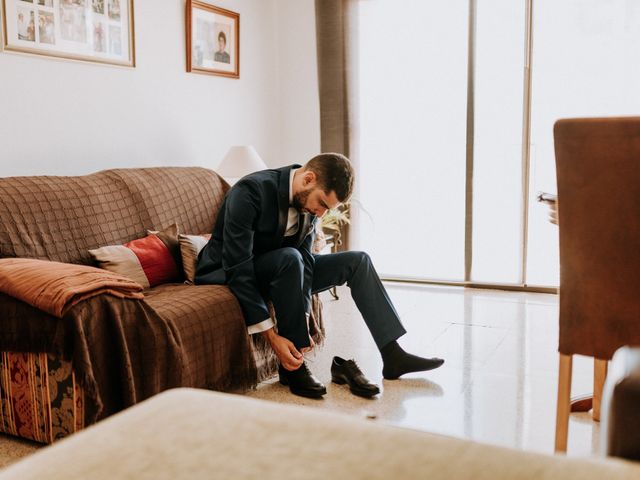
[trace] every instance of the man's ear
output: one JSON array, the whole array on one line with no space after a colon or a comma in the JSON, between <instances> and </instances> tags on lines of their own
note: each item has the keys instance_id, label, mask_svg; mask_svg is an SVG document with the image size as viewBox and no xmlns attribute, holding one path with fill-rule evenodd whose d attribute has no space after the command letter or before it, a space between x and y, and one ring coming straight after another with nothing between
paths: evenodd
<instances>
[{"instance_id":1,"label":"man's ear","mask_svg":"<svg viewBox=\"0 0 640 480\"><path fill-rule=\"evenodd\" d=\"M317 178L315 172L311 171L306 171L303 177L303 186L306 187L312 184L316 181Z\"/></svg>"}]
</instances>

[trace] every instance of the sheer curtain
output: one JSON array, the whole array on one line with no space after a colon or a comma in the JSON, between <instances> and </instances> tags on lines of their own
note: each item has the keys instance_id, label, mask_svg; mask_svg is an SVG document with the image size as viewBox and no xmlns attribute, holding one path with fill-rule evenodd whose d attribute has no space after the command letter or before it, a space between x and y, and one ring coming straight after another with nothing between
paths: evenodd
<instances>
[{"instance_id":1,"label":"sheer curtain","mask_svg":"<svg viewBox=\"0 0 640 480\"><path fill-rule=\"evenodd\" d=\"M360 2L359 21L358 96L359 140L358 201L354 209L357 232L354 246L369 252L382 275L393 276L463 280L464 274L466 91L468 6L467 0L443 0L439 1L405 0L401 2L372 0Z\"/></svg>"}]
</instances>

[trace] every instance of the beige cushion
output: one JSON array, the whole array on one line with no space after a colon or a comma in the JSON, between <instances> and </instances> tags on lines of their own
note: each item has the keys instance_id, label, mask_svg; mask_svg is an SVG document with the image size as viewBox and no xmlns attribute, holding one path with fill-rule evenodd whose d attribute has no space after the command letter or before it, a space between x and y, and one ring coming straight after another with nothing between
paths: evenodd
<instances>
[{"instance_id":1,"label":"beige cushion","mask_svg":"<svg viewBox=\"0 0 640 480\"><path fill-rule=\"evenodd\" d=\"M184 272L185 283L193 284L195 276L197 264L197 258L199 253L209 240L212 234L187 235L185 234L180 234L179 237L180 248Z\"/></svg>"},{"instance_id":2,"label":"beige cushion","mask_svg":"<svg viewBox=\"0 0 640 480\"><path fill-rule=\"evenodd\" d=\"M280 480L321 479L391 479L470 480L521 479L608 480L640 478L640 465L620 460L588 460L529 453L421 432L392 427L362 419L321 411L314 408L279 404L240 396L192 389L181 389L165 392L105 420L31 456L0 473L0 480L17 479L24 480L117 479L276 479Z\"/></svg>"}]
</instances>

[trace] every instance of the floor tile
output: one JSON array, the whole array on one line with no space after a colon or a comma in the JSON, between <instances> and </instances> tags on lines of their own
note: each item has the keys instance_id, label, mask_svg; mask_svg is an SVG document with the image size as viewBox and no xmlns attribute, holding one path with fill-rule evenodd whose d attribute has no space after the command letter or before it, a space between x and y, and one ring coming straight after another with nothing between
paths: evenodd
<instances>
[{"instance_id":1,"label":"floor tile","mask_svg":"<svg viewBox=\"0 0 640 480\"><path fill-rule=\"evenodd\" d=\"M503 446L550 453L554 443L558 356L558 303L555 295L387 283L387 290L409 333L399 341L407 351L427 356L442 356L447 361L442 368L429 372L412 374L395 381L381 380L382 363L374 343L345 286L339 289L340 302L323 295L327 333L327 343L311 357L310 367L319 379L328 384L328 393L323 400L309 400L294 396L276 381L267 382L248 394L252 397L337 411L409 428L466 438ZM382 392L376 399L366 400L353 396L345 386L331 385L329 369L332 355L355 358L368 378L381 386ZM572 415L570 423L569 455L586 456L598 452L599 425L591 421L589 414ZM576 356L574 360L573 394L589 393L592 385L592 359Z\"/></svg>"}]
</instances>

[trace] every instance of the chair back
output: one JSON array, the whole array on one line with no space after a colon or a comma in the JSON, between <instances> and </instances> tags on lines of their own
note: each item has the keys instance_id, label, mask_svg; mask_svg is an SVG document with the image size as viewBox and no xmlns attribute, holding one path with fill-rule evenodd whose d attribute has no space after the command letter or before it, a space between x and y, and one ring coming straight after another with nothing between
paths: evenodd
<instances>
[{"instance_id":1,"label":"chair back","mask_svg":"<svg viewBox=\"0 0 640 480\"><path fill-rule=\"evenodd\" d=\"M580 354L602 359L610 359L615 351L623 345L640 345L640 118L622 118L567 119L556 122L554 129L558 192L558 205L560 244L560 325L559 352L565 354Z\"/></svg>"}]
</instances>

